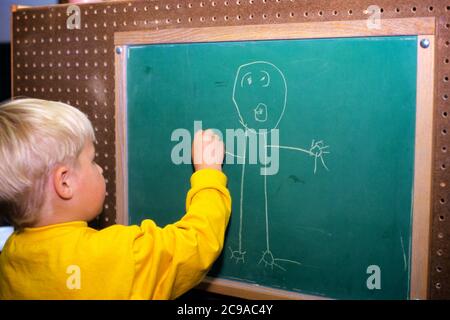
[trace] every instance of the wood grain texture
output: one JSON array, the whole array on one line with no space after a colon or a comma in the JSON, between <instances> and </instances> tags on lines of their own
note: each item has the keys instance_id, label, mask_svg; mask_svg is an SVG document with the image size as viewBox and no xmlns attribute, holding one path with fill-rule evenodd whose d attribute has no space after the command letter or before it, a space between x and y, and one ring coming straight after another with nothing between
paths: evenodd
<instances>
[{"instance_id":1,"label":"wood grain texture","mask_svg":"<svg viewBox=\"0 0 450 320\"><path fill-rule=\"evenodd\" d=\"M115 97L115 124L116 168L116 223L126 225L128 224L128 218L127 214L128 208L128 193L126 192L128 183L127 166L127 120L126 97L127 90L126 75L126 48L122 47L115 48L121 50L121 53L115 55L115 80L116 84Z\"/></svg>"},{"instance_id":2,"label":"wood grain texture","mask_svg":"<svg viewBox=\"0 0 450 320\"><path fill-rule=\"evenodd\" d=\"M423 35L418 37L417 87L416 125L415 160L413 216L412 250L411 279L411 290L410 295L411 299L426 299L428 296L428 276L430 231L431 213L432 186L433 144L433 120L434 78L435 38L433 34L430 35ZM431 42L429 48L423 48L419 45L422 39L427 39Z\"/></svg>"},{"instance_id":3,"label":"wood grain texture","mask_svg":"<svg viewBox=\"0 0 450 320\"><path fill-rule=\"evenodd\" d=\"M199 289L205 290L219 294L233 296L246 299L263 300L287 300L285 299L294 300L331 300L320 296L310 295L297 293L249 284L239 282L230 280L206 277L202 283L196 287Z\"/></svg>"},{"instance_id":4,"label":"wood grain texture","mask_svg":"<svg viewBox=\"0 0 450 320\"><path fill-rule=\"evenodd\" d=\"M303 39L333 37L387 36L401 35L434 34L435 25L435 21L434 17L424 18L386 19L381 22L380 29L368 28L367 24L367 20L347 21L338 21L303 23L292 23L286 24L237 26L221 27L187 28L167 29L151 31L137 31L121 32L115 33L114 38L115 45L131 45L155 43L184 43L203 42L244 41L270 39Z\"/></svg>"}]
</instances>

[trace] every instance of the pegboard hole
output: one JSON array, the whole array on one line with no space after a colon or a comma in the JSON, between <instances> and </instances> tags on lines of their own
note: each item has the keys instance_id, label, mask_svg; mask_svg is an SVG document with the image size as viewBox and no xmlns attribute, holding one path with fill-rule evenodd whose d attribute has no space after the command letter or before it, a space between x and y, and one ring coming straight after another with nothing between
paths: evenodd
<instances>
[{"instance_id":1,"label":"pegboard hole","mask_svg":"<svg viewBox=\"0 0 450 320\"><path fill-rule=\"evenodd\" d=\"M445 64L448 64L450 62L449 58L445 58L444 61Z\"/></svg>"},{"instance_id":2,"label":"pegboard hole","mask_svg":"<svg viewBox=\"0 0 450 320\"><path fill-rule=\"evenodd\" d=\"M437 266L436 269L436 271L439 273L443 271L441 270L443 270L441 266Z\"/></svg>"},{"instance_id":3,"label":"pegboard hole","mask_svg":"<svg viewBox=\"0 0 450 320\"><path fill-rule=\"evenodd\" d=\"M323 12L321 9L318 13L319 16L323 16Z\"/></svg>"},{"instance_id":4,"label":"pegboard hole","mask_svg":"<svg viewBox=\"0 0 450 320\"><path fill-rule=\"evenodd\" d=\"M442 221L440 222L445 221L445 217L442 215L439 216L439 221Z\"/></svg>"},{"instance_id":5,"label":"pegboard hole","mask_svg":"<svg viewBox=\"0 0 450 320\"><path fill-rule=\"evenodd\" d=\"M442 256L443 254L443 250L442 249L438 249L436 252L436 253L438 256Z\"/></svg>"},{"instance_id":6,"label":"pegboard hole","mask_svg":"<svg viewBox=\"0 0 450 320\"><path fill-rule=\"evenodd\" d=\"M446 187L446 183L445 182L441 182L440 185L440 187L445 188Z\"/></svg>"},{"instance_id":7,"label":"pegboard hole","mask_svg":"<svg viewBox=\"0 0 450 320\"><path fill-rule=\"evenodd\" d=\"M441 283L439 282L438 281L435 285L436 289L440 290L441 288Z\"/></svg>"},{"instance_id":8,"label":"pegboard hole","mask_svg":"<svg viewBox=\"0 0 450 320\"><path fill-rule=\"evenodd\" d=\"M444 76L443 80L444 82L448 82L449 81L449 77L448 76Z\"/></svg>"},{"instance_id":9,"label":"pegboard hole","mask_svg":"<svg viewBox=\"0 0 450 320\"><path fill-rule=\"evenodd\" d=\"M442 135L447 135L447 129L442 129L441 132Z\"/></svg>"},{"instance_id":10,"label":"pegboard hole","mask_svg":"<svg viewBox=\"0 0 450 320\"><path fill-rule=\"evenodd\" d=\"M281 13L277 12L276 14L276 18L280 18L281 17Z\"/></svg>"},{"instance_id":11,"label":"pegboard hole","mask_svg":"<svg viewBox=\"0 0 450 320\"><path fill-rule=\"evenodd\" d=\"M441 198L440 201L441 204L445 204L446 202L447 201L443 198Z\"/></svg>"},{"instance_id":12,"label":"pegboard hole","mask_svg":"<svg viewBox=\"0 0 450 320\"><path fill-rule=\"evenodd\" d=\"M439 234L438 232L438 237L439 239L443 239L444 237L444 235L441 231Z\"/></svg>"},{"instance_id":13,"label":"pegboard hole","mask_svg":"<svg viewBox=\"0 0 450 320\"><path fill-rule=\"evenodd\" d=\"M442 170L446 170L446 164L441 164L441 168Z\"/></svg>"},{"instance_id":14,"label":"pegboard hole","mask_svg":"<svg viewBox=\"0 0 450 320\"><path fill-rule=\"evenodd\" d=\"M353 10L349 9L351 10L348 10L348 15L352 15L353 14Z\"/></svg>"},{"instance_id":15,"label":"pegboard hole","mask_svg":"<svg viewBox=\"0 0 450 320\"><path fill-rule=\"evenodd\" d=\"M336 10L334 10L333 13L334 16L337 16L338 15L338 11Z\"/></svg>"},{"instance_id":16,"label":"pegboard hole","mask_svg":"<svg viewBox=\"0 0 450 320\"><path fill-rule=\"evenodd\" d=\"M447 152L447 147L445 146L444 145L441 149L442 152L445 153Z\"/></svg>"},{"instance_id":17,"label":"pegboard hole","mask_svg":"<svg viewBox=\"0 0 450 320\"><path fill-rule=\"evenodd\" d=\"M442 117L447 118L448 117L448 113L449 112L445 111L442 113Z\"/></svg>"},{"instance_id":18,"label":"pegboard hole","mask_svg":"<svg viewBox=\"0 0 450 320\"><path fill-rule=\"evenodd\" d=\"M445 94L442 96L443 100L446 100L444 101L448 100L448 94Z\"/></svg>"},{"instance_id":19,"label":"pegboard hole","mask_svg":"<svg viewBox=\"0 0 450 320\"><path fill-rule=\"evenodd\" d=\"M307 17L309 16L309 13L308 12L304 12L304 16Z\"/></svg>"},{"instance_id":20,"label":"pegboard hole","mask_svg":"<svg viewBox=\"0 0 450 320\"><path fill-rule=\"evenodd\" d=\"M416 7L412 7L411 10L413 13L416 13L417 9Z\"/></svg>"},{"instance_id":21,"label":"pegboard hole","mask_svg":"<svg viewBox=\"0 0 450 320\"><path fill-rule=\"evenodd\" d=\"M429 12L433 12L434 11L434 7L433 6L429 6L428 9Z\"/></svg>"}]
</instances>

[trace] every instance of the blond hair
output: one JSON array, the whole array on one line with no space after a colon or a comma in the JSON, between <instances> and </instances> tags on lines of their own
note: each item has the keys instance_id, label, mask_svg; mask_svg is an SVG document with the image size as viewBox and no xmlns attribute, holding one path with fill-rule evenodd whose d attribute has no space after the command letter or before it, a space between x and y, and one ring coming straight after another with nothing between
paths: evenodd
<instances>
[{"instance_id":1,"label":"blond hair","mask_svg":"<svg viewBox=\"0 0 450 320\"><path fill-rule=\"evenodd\" d=\"M73 164L88 141L95 141L94 131L91 124L86 115L72 106L59 102L28 98L13 100L0 105L0 202L7 206L7 212L0 212L0 215L6 215L6 219L18 229L30 226L36 223L39 217L37 215L42 206L45 199L45 187L51 172L55 165L65 163Z\"/></svg>"}]
</instances>

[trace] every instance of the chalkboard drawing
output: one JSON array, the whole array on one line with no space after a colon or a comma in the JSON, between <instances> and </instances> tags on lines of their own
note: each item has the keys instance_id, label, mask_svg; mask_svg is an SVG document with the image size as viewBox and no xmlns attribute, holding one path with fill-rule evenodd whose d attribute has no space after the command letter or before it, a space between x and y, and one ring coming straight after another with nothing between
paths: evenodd
<instances>
[{"instance_id":1,"label":"chalkboard drawing","mask_svg":"<svg viewBox=\"0 0 450 320\"><path fill-rule=\"evenodd\" d=\"M329 154L328 147L323 141L313 140L309 149L280 145L267 144L267 133L277 128L284 114L287 101L287 85L285 77L282 71L272 63L264 61L255 61L240 66L237 70L233 90L232 98L239 116L239 121L244 128L245 136L245 141L242 165L240 194L238 247L235 251L230 247L231 259L245 264L245 253L242 246L244 189L247 142L249 134L258 134L263 141L264 150L263 154L266 158L268 149L275 148L303 152L314 158L314 175L317 170L318 159L326 170L329 170L324 161L324 155ZM265 224L266 247L258 263L270 268L276 267L286 272L286 270L280 263L288 263L302 265L299 261L275 258L270 248L268 199L267 188L267 167L264 166L262 172L264 179L264 192ZM263 163L268 164L265 158Z\"/></svg>"},{"instance_id":2,"label":"chalkboard drawing","mask_svg":"<svg viewBox=\"0 0 450 320\"><path fill-rule=\"evenodd\" d=\"M239 120L245 129L253 133L259 133L259 129L273 129L277 128L285 110L287 99L287 87L285 78L280 69L271 63L263 61L257 61L242 65L238 68L233 89L233 93L232 98L239 116Z\"/></svg>"},{"instance_id":3,"label":"chalkboard drawing","mask_svg":"<svg viewBox=\"0 0 450 320\"><path fill-rule=\"evenodd\" d=\"M263 122L267 121L267 107L265 104L261 103L260 102L254 110L255 114L255 120L259 122Z\"/></svg>"}]
</instances>

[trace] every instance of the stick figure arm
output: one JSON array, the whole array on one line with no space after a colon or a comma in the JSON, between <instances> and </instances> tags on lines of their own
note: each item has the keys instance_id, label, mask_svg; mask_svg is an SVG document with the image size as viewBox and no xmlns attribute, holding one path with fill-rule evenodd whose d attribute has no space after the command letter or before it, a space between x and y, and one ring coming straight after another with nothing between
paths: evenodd
<instances>
[{"instance_id":1,"label":"stick figure arm","mask_svg":"<svg viewBox=\"0 0 450 320\"><path fill-rule=\"evenodd\" d=\"M329 154L331 152L328 150L329 146L328 145L324 145L323 141L318 141L312 140L311 146L309 150L301 148L289 146L275 145L267 145L266 148L274 148L285 149L300 152L306 153L308 155L312 157L314 157L314 173L316 173L317 169L317 161L319 158L323 166L327 171L329 170L325 163L324 158L323 158L325 154Z\"/></svg>"},{"instance_id":2,"label":"stick figure arm","mask_svg":"<svg viewBox=\"0 0 450 320\"><path fill-rule=\"evenodd\" d=\"M324 145L323 141L318 141L312 140L311 144L310 149L306 149L297 147L281 145L266 145L266 148L272 148L285 149L295 151L302 152L314 157L320 157L324 154L326 154L331 153L327 150L330 146Z\"/></svg>"},{"instance_id":3,"label":"stick figure arm","mask_svg":"<svg viewBox=\"0 0 450 320\"><path fill-rule=\"evenodd\" d=\"M316 155L310 150L308 150L301 148L289 146L277 145L266 145L266 148L273 148L284 149L296 151L305 153L311 156L312 156Z\"/></svg>"},{"instance_id":4,"label":"stick figure arm","mask_svg":"<svg viewBox=\"0 0 450 320\"><path fill-rule=\"evenodd\" d=\"M232 153L228 151L225 151L225 154L235 158L241 159L245 159L243 158L245 157L237 155Z\"/></svg>"}]
</instances>

